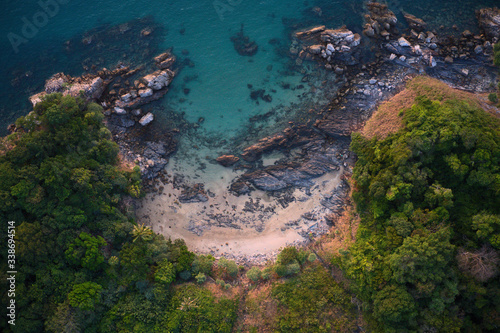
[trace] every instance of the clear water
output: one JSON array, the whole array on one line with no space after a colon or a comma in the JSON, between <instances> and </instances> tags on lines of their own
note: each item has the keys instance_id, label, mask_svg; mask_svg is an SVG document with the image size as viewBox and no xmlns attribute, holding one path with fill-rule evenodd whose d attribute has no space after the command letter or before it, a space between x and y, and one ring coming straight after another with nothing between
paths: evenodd
<instances>
[{"instance_id":1,"label":"clear water","mask_svg":"<svg viewBox=\"0 0 500 333\"><path fill-rule=\"evenodd\" d=\"M195 67L185 67L173 83L172 89L162 102L164 107L176 112L183 112L187 122L197 122L200 117L205 118L199 132L230 137L241 133L247 126L250 117L285 107L297 107L305 100L320 103L325 103L329 93L306 86L304 90L282 89L282 83L288 83L292 88L300 85L304 73L323 79L326 74L312 64L305 64L303 73L289 70L290 59L285 55L290 43L289 34L293 29L318 24L336 27L346 24L351 30L361 30L363 9L361 0L340 1L310 0L306 1L250 0L199 0L195 1L147 0L59 0L58 9L51 7L54 15L44 22L40 3L50 3L58 0L25 0L11 1L3 0L0 15L1 48L0 59L0 134L5 134L5 127L19 116L28 113L30 106L27 96L41 90L44 82L51 74L62 71L77 76L84 72L81 55L65 52L64 43L100 26L120 24L138 18L149 17L164 30L153 49L159 50L171 47L181 59L189 58ZM399 16L402 9L424 18L433 26L459 24L461 29L475 30L474 9L499 3L492 0L428 1L390 0L389 5ZM237 54L230 39L240 28L243 23L245 33L260 46L258 53L252 57L244 57ZM22 36L22 29L26 19L32 23L37 17L44 26L18 46L19 52L15 52L8 38L10 32ZM104 48L98 57L105 60L100 64L110 66L118 61L123 51ZM251 101L249 83L256 89L265 89L273 98L271 103ZM311 9L316 6L322 8L322 15L318 16ZM187 50L189 55L182 55L181 50ZM278 43L270 44L273 39Z\"/></svg>"}]
</instances>

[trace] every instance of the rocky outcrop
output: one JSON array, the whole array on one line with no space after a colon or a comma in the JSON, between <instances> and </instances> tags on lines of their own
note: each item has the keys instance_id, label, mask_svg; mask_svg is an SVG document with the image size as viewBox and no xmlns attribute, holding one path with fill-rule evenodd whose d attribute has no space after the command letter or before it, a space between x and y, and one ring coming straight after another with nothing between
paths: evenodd
<instances>
[{"instance_id":1,"label":"rocky outcrop","mask_svg":"<svg viewBox=\"0 0 500 333\"><path fill-rule=\"evenodd\" d=\"M232 155L223 155L219 157L215 160L224 167L228 167L233 165L239 161L240 160L239 157Z\"/></svg>"},{"instance_id":2,"label":"rocky outcrop","mask_svg":"<svg viewBox=\"0 0 500 333\"><path fill-rule=\"evenodd\" d=\"M167 69L166 70L154 72L154 73L144 76L142 80L143 80L147 87L148 87L154 90L159 90L168 87L175 75L171 70Z\"/></svg>"},{"instance_id":3,"label":"rocky outcrop","mask_svg":"<svg viewBox=\"0 0 500 333\"><path fill-rule=\"evenodd\" d=\"M496 8L484 8L477 11L477 16L479 23L480 28L483 29L486 35L491 38L500 38L500 9L495 7Z\"/></svg>"},{"instance_id":4,"label":"rocky outcrop","mask_svg":"<svg viewBox=\"0 0 500 333\"><path fill-rule=\"evenodd\" d=\"M207 194L204 189L204 184L200 183L197 183L190 187L186 186L182 191L179 197L179 201L182 203L189 203L204 202L208 201L208 197Z\"/></svg>"},{"instance_id":5,"label":"rocky outcrop","mask_svg":"<svg viewBox=\"0 0 500 333\"><path fill-rule=\"evenodd\" d=\"M161 70L169 68L175 63L176 59L176 57L169 51L167 51L154 58L157 67Z\"/></svg>"},{"instance_id":6,"label":"rocky outcrop","mask_svg":"<svg viewBox=\"0 0 500 333\"><path fill-rule=\"evenodd\" d=\"M336 29L326 29L325 26L318 26L304 31L300 31L295 33L296 40L293 41L290 50L291 55L299 55L295 63L299 64L304 60L309 60L316 59L325 62L325 67L332 69L336 66L342 65L353 65L358 62L353 53L361 43L361 36L356 34L344 27Z\"/></svg>"},{"instance_id":7,"label":"rocky outcrop","mask_svg":"<svg viewBox=\"0 0 500 333\"><path fill-rule=\"evenodd\" d=\"M365 24L363 32L367 37L374 38L381 38L389 40L393 36L398 34L396 27L397 22L397 18L395 14L388 9L387 5L375 2L365 4L369 10L369 14L365 15Z\"/></svg>"},{"instance_id":8,"label":"rocky outcrop","mask_svg":"<svg viewBox=\"0 0 500 333\"><path fill-rule=\"evenodd\" d=\"M301 125L294 128L287 128L281 132L261 139L255 144L244 149L241 155L242 159L249 162L253 162L260 158L263 153L278 149L288 149L302 145L303 145L319 137L321 135L305 125Z\"/></svg>"},{"instance_id":9,"label":"rocky outcrop","mask_svg":"<svg viewBox=\"0 0 500 333\"><path fill-rule=\"evenodd\" d=\"M416 32L420 32L424 31L427 27L427 26L426 22L421 19L414 16L414 15L404 12L406 13L403 13L406 20L408 24L410 29L414 30Z\"/></svg>"},{"instance_id":10,"label":"rocky outcrop","mask_svg":"<svg viewBox=\"0 0 500 333\"><path fill-rule=\"evenodd\" d=\"M30 97L30 100L33 106L40 102L45 95L53 93L61 93L64 95L69 95L75 97L79 97L81 92L88 101L90 101L99 99L103 93L106 87L106 85L101 77L94 75L86 75L74 78L63 73L57 73L47 80L45 84L44 91Z\"/></svg>"}]
</instances>

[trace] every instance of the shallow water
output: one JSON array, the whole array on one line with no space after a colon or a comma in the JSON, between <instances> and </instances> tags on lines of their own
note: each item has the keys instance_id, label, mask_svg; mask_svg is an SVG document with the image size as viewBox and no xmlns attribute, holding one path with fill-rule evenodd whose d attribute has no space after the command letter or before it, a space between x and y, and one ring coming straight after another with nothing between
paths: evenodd
<instances>
[{"instance_id":1,"label":"shallow water","mask_svg":"<svg viewBox=\"0 0 500 333\"><path fill-rule=\"evenodd\" d=\"M332 28L345 24L356 32L361 29L363 10L361 0L341 1L295 1L210 0L192 1L125 0L89 1L63 0L22 0L3 3L0 15L1 47L0 60L2 64L0 71L0 132L5 135L5 127L19 116L28 113L30 106L27 96L42 89L44 81L53 73L63 71L74 76L83 73L81 55L65 51L64 42L73 38L79 38L84 32L106 24L120 24L137 18L150 17L157 25L164 28L152 50L172 47L179 56L181 50L187 50L189 55L181 57L190 59L195 67L183 70L173 86L173 90L164 100L165 105L179 112L184 112L188 121L196 121L201 117L205 118L204 129L229 134L241 131L249 117L266 112L277 105L298 102L297 92L290 90L278 89L279 82L288 82L293 86L300 82L301 76L290 75L282 52L288 48L290 29L316 24L326 24ZM419 15L433 25L456 23L462 28L475 29L474 9L496 3L492 0L430 1L389 0L389 6L398 14L403 10ZM240 28L243 23L246 35L258 43L260 51L253 57L243 57L236 54L230 39ZM252 84L256 89L275 89L272 103L256 103L250 99L247 84ZM120 60L121 50L104 48L99 55L103 64L110 66ZM24 38L17 47L17 54L9 39L13 37L12 33ZM22 31L27 22L38 23L40 27L31 30ZM311 9L317 5L322 11L321 17ZM47 9L49 15L43 14L43 6ZM278 44L270 45L269 41L274 39ZM190 89L186 96L184 88ZM313 99L321 96L310 95Z\"/></svg>"}]
</instances>

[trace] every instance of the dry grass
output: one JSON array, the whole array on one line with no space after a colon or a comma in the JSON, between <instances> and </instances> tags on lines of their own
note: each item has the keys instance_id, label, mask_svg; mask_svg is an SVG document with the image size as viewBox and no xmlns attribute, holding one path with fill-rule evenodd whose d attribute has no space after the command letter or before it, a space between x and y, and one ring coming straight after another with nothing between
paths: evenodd
<instances>
[{"instance_id":1,"label":"dry grass","mask_svg":"<svg viewBox=\"0 0 500 333\"><path fill-rule=\"evenodd\" d=\"M425 76L418 76L408 82L405 89L387 101L381 104L377 110L367 123L361 132L362 135L370 139L374 137L381 139L387 137L390 133L394 133L401 129L403 125L401 120L400 111L411 107L415 102L416 97L424 95L433 100L443 101L450 100L456 100L465 101L474 106L482 108L489 113L496 117L500 117L500 110L487 101L487 94L476 94L452 88L442 81Z\"/></svg>"},{"instance_id":2,"label":"dry grass","mask_svg":"<svg viewBox=\"0 0 500 333\"><path fill-rule=\"evenodd\" d=\"M237 326L241 329L242 332L272 332L273 330L275 320L277 313L277 302L271 295L274 282L271 281L263 283L248 291L245 301L243 305L245 307L244 311L241 311L238 319L239 323Z\"/></svg>"}]
</instances>

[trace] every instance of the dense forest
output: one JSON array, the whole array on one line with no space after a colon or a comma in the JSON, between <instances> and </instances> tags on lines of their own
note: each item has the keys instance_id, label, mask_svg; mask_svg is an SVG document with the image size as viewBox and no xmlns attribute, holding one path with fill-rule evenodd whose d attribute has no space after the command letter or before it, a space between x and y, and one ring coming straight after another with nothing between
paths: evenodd
<instances>
[{"instance_id":1,"label":"dense forest","mask_svg":"<svg viewBox=\"0 0 500 333\"><path fill-rule=\"evenodd\" d=\"M500 326L500 285L498 277L500 238L500 122L482 110L463 101L451 100L441 102L419 97L412 108L400 112L404 128L382 140L367 139L358 134L354 136L351 147L358 157L353 177L355 188L353 195L361 220L356 243L343 254L342 266L347 277L352 279L355 292L364 302L366 317L376 331L395 332L422 330L426 331L453 332L497 331Z\"/></svg>"},{"instance_id":2,"label":"dense forest","mask_svg":"<svg viewBox=\"0 0 500 333\"><path fill-rule=\"evenodd\" d=\"M385 137L368 138L358 133L353 136L351 148L359 156L352 177L354 210L347 213L360 218L354 244L325 260L311 249L284 248L274 262L262 267L241 267L231 260L191 253L182 240L169 240L136 221L127 203L141 196L141 178L138 168L129 169L120 163L119 150L104 124L100 105L58 94L49 95L28 115L17 120L15 132L2 140L0 148L0 217L4 226L0 232L3 244L15 244L15 297L9 296L6 249L2 250L2 304L15 298L15 325L8 325L9 316L1 315L0 331L5 332L351 332L361 329L372 332L496 332L500 326L500 121L473 103L433 94L433 100L420 95L411 107L399 111L400 128ZM500 64L500 46L496 46L496 62Z\"/></svg>"}]
</instances>

